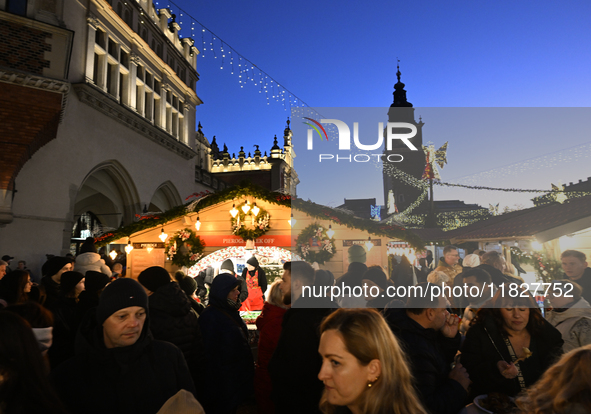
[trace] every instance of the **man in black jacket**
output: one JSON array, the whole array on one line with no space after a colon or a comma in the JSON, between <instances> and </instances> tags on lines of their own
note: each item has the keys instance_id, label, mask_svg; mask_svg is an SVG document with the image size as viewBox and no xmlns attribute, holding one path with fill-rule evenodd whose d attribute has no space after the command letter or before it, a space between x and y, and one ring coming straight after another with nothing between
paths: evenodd
<instances>
[{"instance_id":1,"label":"man in black jacket","mask_svg":"<svg viewBox=\"0 0 591 414\"><path fill-rule=\"evenodd\" d=\"M450 315L447 309L449 303L446 298L436 290L440 287L427 283L421 283L416 287L427 291L426 296L418 293L409 295L406 308L388 309L384 313L391 328L400 342L409 359L412 374L416 382L416 387L422 402L429 411L434 414L455 414L464 406L470 381L466 370L459 363L451 370L451 365L460 345L460 335L458 331L458 319L456 315ZM435 299L431 300L432 294Z\"/></svg>"},{"instance_id":2,"label":"man in black jacket","mask_svg":"<svg viewBox=\"0 0 591 414\"><path fill-rule=\"evenodd\" d=\"M138 280L145 290L149 298L149 309L151 323L150 330L155 339L169 342L175 345L182 351L197 389L201 389L200 379L203 375L204 361L204 347L197 313L193 310L189 299L178 284L172 281L167 270L159 266L153 266L142 271L138 276ZM202 395L198 395L201 400Z\"/></svg>"},{"instance_id":3,"label":"man in black jacket","mask_svg":"<svg viewBox=\"0 0 591 414\"><path fill-rule=\"evenodd\" d=\"M281 334L277 347L269 364L269 369L272 385L272 397L278 414L293 413L320 413L318 407L324 384L317 378L322 362L318 349L320 340L319 327L322 320L338 306L327 298L304 297L303 292L304 286L313 286L314 280L314 270L307 262L287 262L284 266L284 272L280 288L284 296L284 304L293 303L292 308L285 313L283 321Z\"/></svg>"},{"instance_id":4,"label":"man in black jacket","mask_svg":"<svg viewBox=\"0 0 591 414\"><path fill-rule=\"evenodd\" d=\"M59 366L51 375L53 384L70 413L91 414L141 414L157 412L164 403L182 389L195 393L194 385L182 353L176 346L166 342L154 340L149 331L148 298L140 283L128 278L121 278L112 283L103 290L97 311L88 313L78 333L76 344L76 356Z\"/></svg>"}]
</instances>

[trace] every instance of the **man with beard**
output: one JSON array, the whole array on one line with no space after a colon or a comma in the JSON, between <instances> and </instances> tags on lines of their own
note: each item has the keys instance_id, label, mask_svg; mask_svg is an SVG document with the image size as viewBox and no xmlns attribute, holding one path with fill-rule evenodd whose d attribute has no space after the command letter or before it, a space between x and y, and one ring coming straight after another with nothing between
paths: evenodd
<instances>
[{"instance_id":1,"label":"man with beard","mask_svg":"<svg viewBox=\"0 0 591 414\"><path fill-rule=\"evenodd\" d=\"M320 339L319 334L319 326L322 320L338 306L328 298L321 297L317 298L303 296L303 286L314 286L314 269L307 263L298 261L284 263L284 271L280 288L283 294L283 300L286 305L292 304L292 308L285 313L283 321L281 335L277 347L269 364L269 371L273 388L271 397L275 404L276 413L280 414L289 413L320 413L318 407L324 384L317 378L323 361L318 353Z\"/></svg>"},{"instance_id":2,"label":"man with beard","mask_svg":"<svg viewBox=\"0 0 591 414\"><path fill-rule=\"evenodd\" d=\"M70 413L91 414L113 413L140 414L157 412L167 400L182 389L195 393L194 385L182 353L177 347L167 342L154 340L149 332L148 297L143 287L133 279L124 278L116 280L105 288L100 298L98 307L87 314L79 330L76 345L76 356L60 365L51 373L52 381L61 399L66 405Z\"/></svg>"}]
</instances>

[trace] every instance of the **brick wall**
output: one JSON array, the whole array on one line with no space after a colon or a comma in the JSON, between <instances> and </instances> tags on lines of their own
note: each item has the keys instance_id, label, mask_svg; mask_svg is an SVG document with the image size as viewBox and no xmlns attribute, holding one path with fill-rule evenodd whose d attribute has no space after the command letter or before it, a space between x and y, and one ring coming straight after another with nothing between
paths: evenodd
<instances>
[{"instance_id":1,"label":"brick wall","mask_svg":"<svg viewBox=\"0 0 591 414\"><path fill-rule=\"evenodd\" d=\"M0 66L40 75L44 74L42 69L50 66L50 62L44 58L44 51L51 51L51 45L46 43L46 39L51 38L52 34L21 25L16 23L0 20L0 53Z\"/></svg>"},{"instance_id":2,"label":"brick wall","mask_svg":"<svg viewBox=\"0 0 591 414\"><path fill-rule=\"evenodd\" d=\"M0 141L0 188L12 190L14 185L14 180L22 167L32 156L37 150L56 137L61 107L62 94L29 88L0 82L0 124L1 128Z\"/></svg>"}]
</instances>

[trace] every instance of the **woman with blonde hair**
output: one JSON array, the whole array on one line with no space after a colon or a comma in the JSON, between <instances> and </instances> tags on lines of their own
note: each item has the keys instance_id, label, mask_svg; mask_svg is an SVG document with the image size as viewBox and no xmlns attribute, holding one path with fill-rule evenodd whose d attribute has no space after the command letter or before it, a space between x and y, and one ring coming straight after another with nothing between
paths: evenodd
<instances>
[{"instance_id":1,"label":"woman with blonde hair","mask_svg":"<svg viewBox=\"0 0 591 414\"><path fill-rule=\"evenodd\" d=\"M519 408L523 413L542 414L583 414L591 412L591 344L574 350L566 354L555 364L547 370L538 382L524 392L516 401Z\"/></svg>"},{"instance_id":2,"label":"woman with blonde hair","mask_svg":"<svg viewBox=\"0 0 591 414\"><path fill-rule=\"evenodd\" d=\"M381 314L373 309L338 309L324 320L321 325L321 339L319 349L322 359L322 365L318 378L324 383L325 387L320 403L320 409L324 414L335 413L372 414L425 414L426 410L422 406L417 397L406 358L393 334Z\"/></svg>"}]
</instances>

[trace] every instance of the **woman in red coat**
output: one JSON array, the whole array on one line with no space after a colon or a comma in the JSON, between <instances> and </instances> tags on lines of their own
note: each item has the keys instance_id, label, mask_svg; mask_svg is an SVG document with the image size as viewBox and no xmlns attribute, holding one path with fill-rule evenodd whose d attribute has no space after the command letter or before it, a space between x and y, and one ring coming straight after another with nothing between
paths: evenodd
<instances>
[{"instance_id":1,"label":"woman in red coat","mask_svg":"<svg viewBox=\"0 0 591 414\"><path fill-rule=\"evenodd\" d=\"M256 399L258 407L259 414L272 414L275 412L273 403L270 397L271 391L271 382L268 370L268 364L273 354L279 340L284 313L287 309L282 300L282 293L279 287L281 280L277 280L271 285L262 313L256 320L256 324L259 331L258 358L256 365L254 382Z\"/></svg>"}]
</instances>

